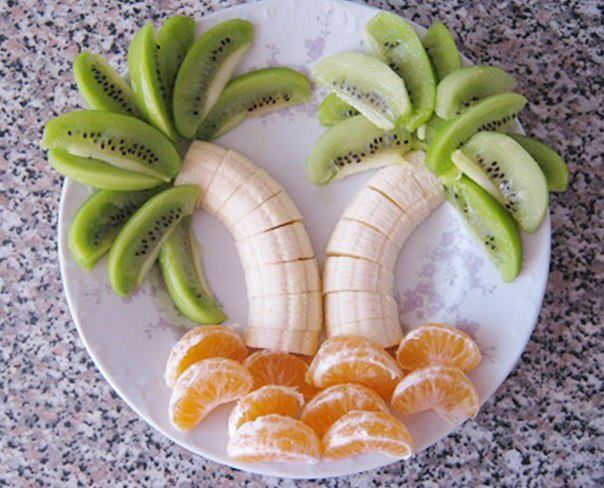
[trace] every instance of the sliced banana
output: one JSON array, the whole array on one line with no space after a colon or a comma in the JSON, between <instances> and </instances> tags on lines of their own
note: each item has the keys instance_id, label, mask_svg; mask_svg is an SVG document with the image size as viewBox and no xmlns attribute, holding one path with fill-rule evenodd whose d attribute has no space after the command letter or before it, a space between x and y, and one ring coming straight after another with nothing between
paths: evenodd
<instances>
[{"instance_id":1,"label":"sliced banana","mask_svg":"<svg viewBox=\"0 0 604 488\"><path fill-rule=\"evenodd\" d=\"M245 275L248 298L265 297L300 294L311 292L321 292L321 282L317 263L316 259L308 259L302 260L271 264L248 268L245 271Z\"/></svg>"},{"instance_id":2,"label":"sliced banana","mask_svg":"<svg viewBox=\"0 0 604 488\"><path fill-rule=\"evenodd\" d=\"M317 331L313 330L309 331L289 330L282 328L274 329L247 327L244 330L244 339L247 346L253 348L262 348L266 349L288 351L306 355L314 355L318 347L319 335Z\"/></svg>"},{"instance_id":3,"label":"sliced banana","mask_svg":"<svg viewBox=\"0 0 604 488\"><path fill-rule=\"evenodd\" d=\"M398 309L397 304L392 295L386 295L355 291L339 292L329 293L324 296L326 324L344 324L352 322L373 319L382 319L386 317L398 317Z\"/></svg>"},{"instance_id":4,"label":"sliced banana","mask_svg":"<svg viewBox=\"0 0 604 488\"><path fill-rule=\"evenodd\" d=\"M322 292L317 292L293 294L294 295L264 296L248 298L248 327L276 329L283 328L289 330L320 330L322 322Z\"/></svg>"},{"instance_id":5,"label":"sliced banana","mask_svg":"<svg viewBox=\"0 0 604 488\"><path fill-rule=\"evenodd\" d=\"M326 259L323 275L323 293L328 293L344 291L362 291L380 294L392 295L394 282L394 275L391 269L386 268L380 264L363 259L345 256L332 256Z\"/></svg>"},{"instance_id":6,"label":"sliced banana","mask_svg":"<svg viewBox=\"0 0 604 488\"><path fill-rule=\"evenodd\" d=\"M349 220L355 220L374 227L384 235L389 236L393 228L401 216L402 210L391 200L382 193L371 188L367 187L362 187L357 193L344 211L342 217Z\"/></svg>"}]
</instances>

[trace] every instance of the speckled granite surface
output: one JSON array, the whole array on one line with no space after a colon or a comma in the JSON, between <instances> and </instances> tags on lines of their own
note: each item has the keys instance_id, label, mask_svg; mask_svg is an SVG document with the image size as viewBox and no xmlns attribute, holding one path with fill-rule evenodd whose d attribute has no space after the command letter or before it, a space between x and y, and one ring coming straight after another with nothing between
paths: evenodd
<instances>
[{"instance_id":1,"label":"speckled granite surface","mask_svg":"<svg viewBox=\"0 0 604 488\"><path fill-rule=\"evenodd\" d=\"M134 30L145 21L182 13L197 16L239 2L217 1L98 2L93 0L37 1L4 0L0 5L0 152L0 346L0 485L21 486L111 485L146 486L293 486L295 482L249 475L191 455L148 427L113 393L85 352L69 316L60 281L55 241L61 178L49 168L37 143L45 120L80 104L70 72L71 57L81 49L93 47L119 64ZM517 368L474 421L409 462L395 464L378 471L320 483L329 486L407 485L412 486L604 486L603 388L604 343L601 329L603 277L602 252L602 148L604 143L602 61L604 43L602 2L593 1L442 1L435 2L369 2L398 12L425 25L438 16L457 32L463 52L477 61L497 63L517 76L531 106L520 117L528 131L562 148L573 173L569 192L552 196L553 237L551 269L545 302L536 330Z\"/></svg>"}]
</instances>

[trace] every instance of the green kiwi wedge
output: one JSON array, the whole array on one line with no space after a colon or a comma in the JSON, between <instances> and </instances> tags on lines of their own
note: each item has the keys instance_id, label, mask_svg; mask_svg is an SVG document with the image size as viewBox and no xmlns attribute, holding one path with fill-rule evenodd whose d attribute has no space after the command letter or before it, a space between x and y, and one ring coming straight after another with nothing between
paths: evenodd
<instances>
[{"instance_id":1,"label":"green kiwi wedge","mask_svg":"<svg viewBox=\"0 0 604 488\"><path fill-rule=\"evenodd\" d=\"M130 191L141 190L156 187L165 181L151 176L120 168L99 160L72 155L66 150L62 148L54 148L49 150L48 157L49 162L54 169L62 175L84 184L100 189L119 191Z\"/></svg>"},{"instance_id":2,"label":"green kiwi wedge","mask_svg":"<svg viewBox=\"0 0 604 488\"><path fill-rule=\"evenodd\" d=\"M117 113L140 118L141 114L138 108L133 90L129 85L102 56L88 52L84 52L77 55L74 60L73 69L74 77L79 91L89 108Z\"/></svg>"},{"instance_id":3,"label":"green kiwi wedge","mask_svg":"<svg viewBox=\"0 0 604 488\"><path fill-rule=\"evenodd\" d=\"M387 131L376 126L362 115L358 115L341 122L327 130L320 138L306 162L307 176L312 183L319 185L324 185L352 174L374 168L401 162L401 155L413 149L413 143L410 133L405 129L400 127Z\"/></svg>"},{"instance_id":4,"label":"green kiwi wedge","mask_svg":"<svg viewBox=\"0 0 604 488\"><path fill-rule=\"evenodd\" d=\"M500 68L491 66L474 66L461 68L451 73L440 82L437 87L435 113L443 119L452 119L479 100L492 95L513 91L516 86L516 79Z\"/></svg>"},{"instance_id":5,"label":"green kiwi wedge","mask_svg":"<svg viewBox=\"0 0 604 488\"><path fill-rule=\"evenodd\" d=\"M562 192L566 191L569 181L569 173L568 166L559 154L540 140L534 138L516 134L508 134L512 138L526 150L533 158L538 163L546 178L549 191L556 192Z\"/></svg>"},{"instance_id":6,"label":"green kiwi wedge","mask_svg":"<svg viewBox=\"0 0 604 488\"><path fill-rule=\"evenodd\" d=\"M404 80L413 108L412 114L405 121L405 125L408 130L414 130L429 120L434 111L436 91L436 78L430 61L422 43L411 25L401 17L395 14L383 12L375 16L365 26L365 37L374 54L385 62Z\"/></svg>"},{"instance_id":7,"label":"green kiwi wedge","mask_svg":"<svg viewBox=\"0 0 604 488\"><path fill-rule=\"evenodd\" d=\"M128 65L132 85L138 105L143 111L148 122L159 130L171 141L177 141L178 135L172 121L171 111L169 106L167 89L164 85L161 78L158 61L158 52L153 25L149 23L142 28L131 41L128 52Z\"/></svg>"},{"instance_id":8,"label":"green kiwi wedge","mask_svg":"<svg viewBox=\"0 0 604 488\"><path fill-rule=\"evenodd\" d=\"M479 101L456 118L444 124L440 125L429 146L426 156L426 166L438 176L442 176L451 171L457 171L450 158L451 154L470 138L475 133L482 130L502 130L510 126L519 112L527 103L526 98L521 95L513 93L506 93L491 96Z\"/></svg>"},{"instance_id":9,"label":"green kiwi wedge","mask_svg":"<svg viewBox=\"0 0 604 488\"><path fill-rule=\"evenodd\" d=\"M68 237L68 247L77 264L84 269L90 269L109 251L114 240L127 220L135 213L138 208L150 198L165 189L165 185L148 190L129 192L120 192L105 190L98 191L89 198L78 211L69 228Z\"/></svg>"},{"instance_id":10,"label":"green kiwi wedge","mask_svg":"<svg viewBox=\"0 0 604 488\"><path fill-rule=\"evenodd\" d=\"M323 100L319 107L318 114L318 118L319 122L322 126L329 127L333 126L344 120L359 114L358 110L342 100L334 93L329 93Z\"/></svg>"},{"instance_id":11,"label":"green kiwi wedge","mask_svg":"<svg viewBox=\"0 0 604 488\"><path fill-rule=\"evenodd\" d=\"M109 280L115 292L121 296L128 296L140 285L153 265L163 244L184 217L191 214L201 191L199 187L194 185L183 185L166 190L156 195L150 199L134 213L121 230L114 242L109 253L108 268Z\"/></svg>"},{"instance_id":12,"label":"green kiwi wedge","mask_svg":"<svg viewBox=\"0 0 604 488\"><path fill-rule=\"evenodd\" d=\"M208 288L202 269L199 254L198 244L191 228L191 217L185 217L177 226L161 247L158 259L161 271L168 290L178 309L188 318L198 323L205 324L218 324L226 320L226 316Z\"/></svg>"},{"instance_id":13,"label":"green kiwi wedge","mask_svg":"<svg viewBox=\"0 0 604 488\"><path fill-rule=\"evenodd\" d=\"M214 105L201 124L197 132L197 138L204 140L212 140L229 131L241 123L248 117L260 116L283 108L304 103L311 99L311 87L310 82L306 76L299 72L288 68L267 68L240 75L229 82Z\"/></svg>"},{"instance_id":14,"label":"green kiwi wedge","mask_svg":"<svg viewBox=\"0 0 604 488\"><path fill-rule=\"evenodd\" d=\"M254 27L249 21L241 19L234 19L220 23L202 34L195 42L188 52L180 68L175 82L173 100L173 108L176 126L179 132L183 137L190 138L195 135L201 123L217 100L243 57L249 50L254 39Z\"/></svg>"},{"instance_id":15,"label":"green kiwi wedge","mask_svg":"<svg viewBox=\"0 0 604 488\"><path fill-rule=\"evenodd\" d=\"M103 111L82 110L68 113L52 119L46 124L42 140L42 148L47 149L62 148L72 155L95 159L123 169L140 173L167 181L171 180L180 171L182 160L173 146L160 131L135 118Z\"/></svg>"},{"instance_id":16,"label":"green kiwi wedge","mask_svg":"<svg viewBox=\"0 0 604 488\"><path fill-rule=\"evenodd\" d=\"M438 81L443 80L446 76L462 67L461 57L455 42L448 28L441 21L435 21L429 28L423 40L424 47L433 65Z\"/></svg>"},{"instance_id":17,"label":"green kiwi wedge","mask_svg":"<svg viewBox=\"0 0 604 488\"><path fill-rule=\"evenodd\" d=\"M175 80L179 69L187 53L194 41L196 24L194 20L185 16L176 16L167 20L157 32L155 38L157 53L157 62L159 71L159 75L164 92L169 111L172 112L172 97Z\"/></svg>"},{"instance_id":18,"label":"green kiwi wedge","mask_svg":"<svg viewBox=\"0 0 604 488\"><path fill-rule=\"evenodd\" d=\"M411 103L403 80L389 67L383 62L373 57L358 52L344 52L323 59L316 64L312 71L313 76L318 83L335 93L343 100L355 108L368 119L380 128L391 131L399 120L410 115L412 111Z\"/></svg>"},{"instance_id":19,"label":"green kiwi wedge","mask_svg":"<svg viewBox=\"0 0 604 488\"><path fill-rule=\"evenodd\" d=\"M462 149L453 153L452 159L458 168L495 197L514 217L522 230L532 233L539 227L547 211L548 199L547 183L544 175L536 161L513 139L505 134L484 131L479 132L470 138ZM459 153L463 153L466 157L459 158Z\"/></svg>"},{"instance_id":20,"label":"green kiwi wedge","mask_svg":"<svg viewBox=\"0 0 604 488\"><path fill-rule=\"evenodd\" d=\"M461 178L445 186L445 196L460 212L470 230L481 244L499 271L505 282L510 282L516 278L520 271L522 263L523 251L521 237L515 222L511 216L499 203L495 198L466 176L462 176Z\"/></svg>"}]
</instances>

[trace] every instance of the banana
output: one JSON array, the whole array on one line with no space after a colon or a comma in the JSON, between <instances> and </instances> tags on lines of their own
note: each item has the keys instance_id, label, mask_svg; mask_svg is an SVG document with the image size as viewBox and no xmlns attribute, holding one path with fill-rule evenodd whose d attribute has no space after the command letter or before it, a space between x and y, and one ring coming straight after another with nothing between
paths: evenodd
<instances>
[{"instance_id":1,"label":"banana","mask_svg":"<svg viewBox=\"0 0 604 488\"><path fill-rule=\"evenodd\" d=\"M316 259L307 259L259 266L245 269L245 276L248 299L259 297L266 297L301 294L311 292L321 292L321 282L317 263Z\"/></svg>"},{"instance_id":2,"label":"banana","mask_svg":"<svg viewBox=\"0 0 604 488\"><path fill-rule=\"evenodd\" d=\"M239 153L210 143L194 141L186 155L182 171L175 184L197 184L203 191L197 206L217 217L233 235L244 270L248 294L248 323L243 331L247 346L276 349L303 354L315 354L323 320L323 305L319 271L313 248L302 222L302 216L281 185L266 172Z\"/></svg>"},{"instance_id":3,"label":"banana","mask_svg":"<svg viewBox=\"0 0 604 488\"><path fill-rule=\"evenodd\" d=\"M402 336L396 302L392 296L394 280L394 264L406 239L421 222L444 201L441 183L424 167L423 152L414 152L404 158L406 162L381 169L359 190L344 211L333 232L327 246L323 280L325 322L328 336L347 334L367 337L386 347L396 345Z\"/></svg>"}]
</instances>

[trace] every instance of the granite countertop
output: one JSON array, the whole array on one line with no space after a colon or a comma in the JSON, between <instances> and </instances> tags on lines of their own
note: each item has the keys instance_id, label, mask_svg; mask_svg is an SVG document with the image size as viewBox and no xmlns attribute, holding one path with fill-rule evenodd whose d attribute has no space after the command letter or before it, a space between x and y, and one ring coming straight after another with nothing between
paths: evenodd
<instances>
[{"instance_id":1,"label":"granite countertop","mask_svg":"<svg viewBox=\"0 0 604 488\"><path fill-rule=\"evenodd\" d=\"M203 486L294 486L294 482L245 474L194 455L177 446L145 424L115 394L89 359L70 317L60 281L56 248L57 216L62 178L50 169L38 144L44 122L52 116L75 108L80 104L71 75L71 59L79 50L90 48L109 54L111 61L120 62L136 27L180 12L196 17L240 2L227 0L102 2L97 0L5 0L0 3L0 145L2 157L0 168L0 355L0 486L128 485ZM517 77L531 104L520 117L528 132L550 141L564 153L572 174L569 192L551 197L552 233L552 260L546 296L537 327L516 369L475 419L410 462L393 464L381 470L320 482L327 486L405 485L410 486L604 486L603 388L604 341L601 327L603 206L602 149L604 142L602 60L604 41L602 3L594 0L576 1L443 0L439 1L369 1L426 25L439 16L456 32L463 52L478 62L498 64Z\"/></svg>"}]
</instances>

